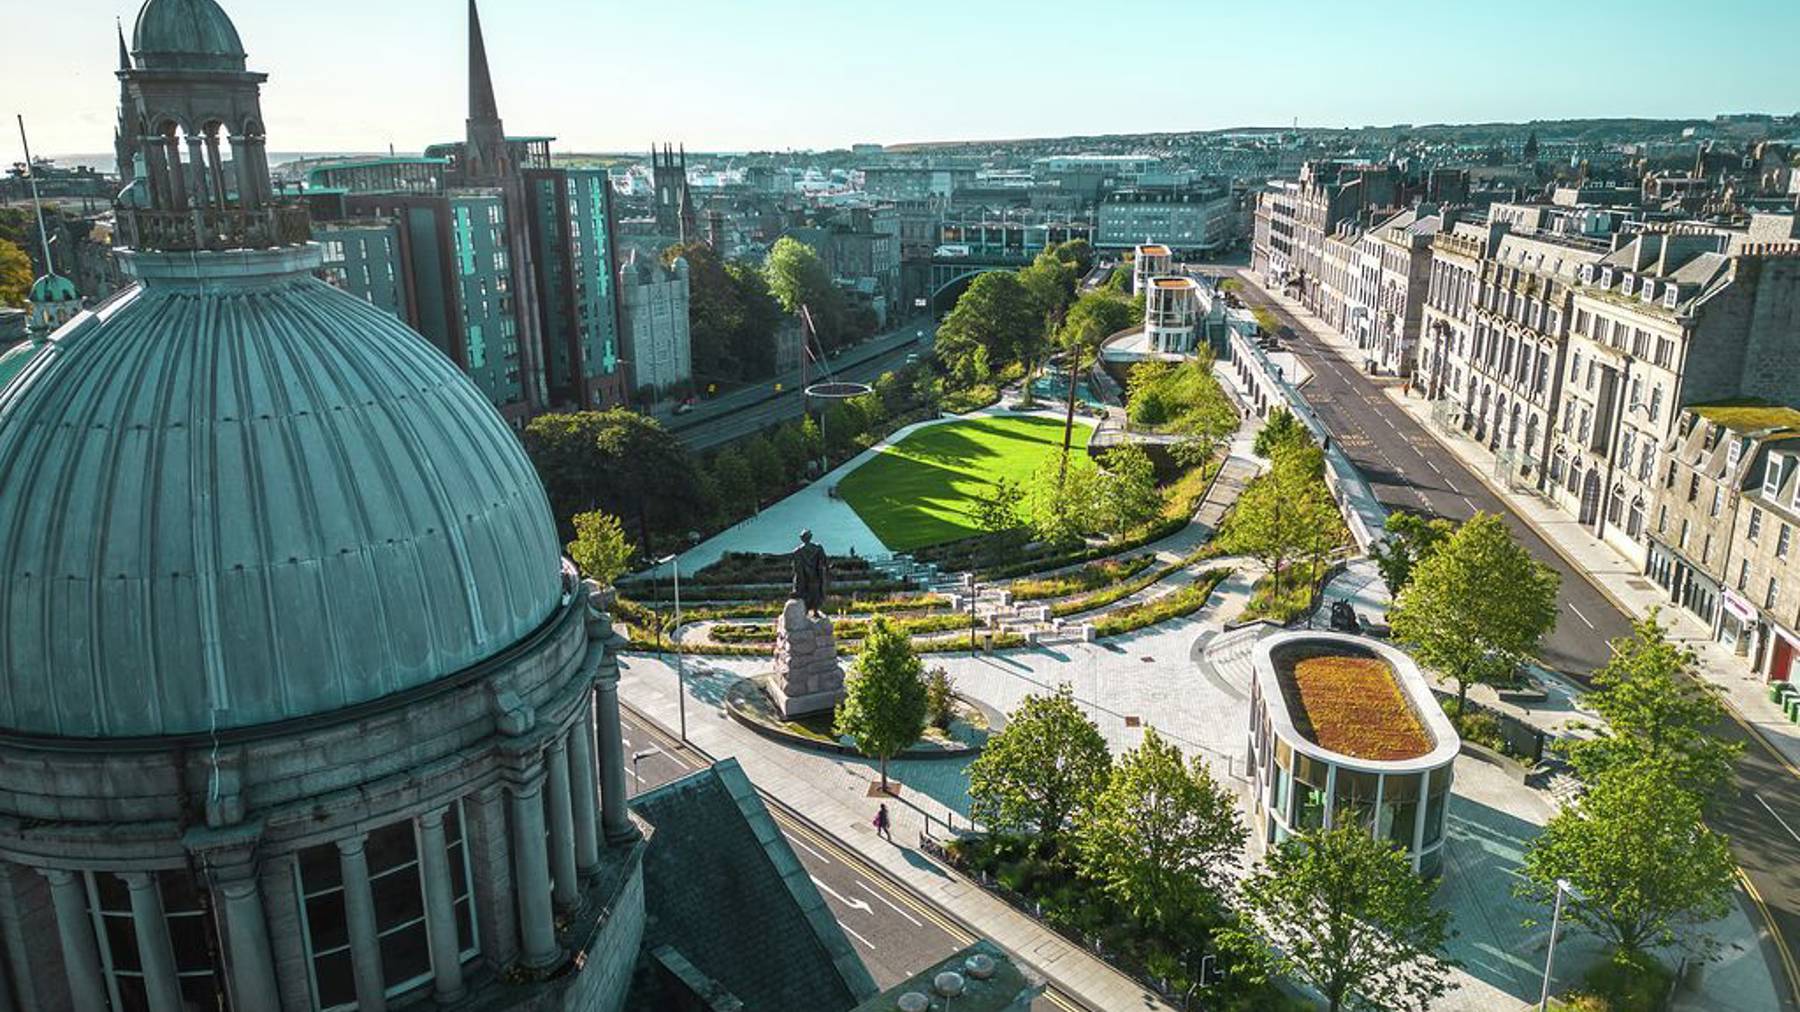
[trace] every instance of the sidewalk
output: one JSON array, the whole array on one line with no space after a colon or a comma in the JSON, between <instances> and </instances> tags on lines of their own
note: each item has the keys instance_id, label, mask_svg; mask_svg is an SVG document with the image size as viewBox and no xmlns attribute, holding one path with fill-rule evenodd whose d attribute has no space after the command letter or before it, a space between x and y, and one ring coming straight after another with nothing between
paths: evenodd
<instances>
[{"instance_id":1,"label":"sidewalk","mask_svg":"<svg viewBox=\"0 0 1800 1012\"><path fill-rule=\"evenodd\" d=\"M760 659L734 666L694 658L688 668L688 725L690 741L715 758L736 757L753 782L938 906L953 910L971 929L1009 951L1095 1010L1140 1009L1173 1011L1172 1007L1110 966L986 892L948 873L908 843L926 831L926 807L936 816L941 837L943 804L930 781L966 782L966 760L938 760L890 763L890 776L905 785L899 803L891 805L894 844L879 839L870 824L870 789L878 780L870 764L785 747L761 737L732 721L717 703L725 688L750 667L767 667ZM653 655L627 655L621 659L621 694L632 706L668 727L677 726L676 676L670 665Z\"/></svg>"},{"instance_id":2,"label":"sidewalk","mask_svg":"<svg viewBox=\"0 0 1800 1012\"><path fill-rule=\"evenodd\" d=\"M1556 508L1533 492L1513 490L1495 476L1497 460L1487 447L1457 431L1446 431L1433 422L1430 401L1405 394L1399 384L1382 384L1384 394L1397 408L1404 410L1525 521L1573 566L1592 575L1601 592L1620 610L1635 620L1647 616L1654 608L1671 638L1693 648L1699 659L1696 673L1720 690L1722 698L1738 717L1776 750L1794 776L1800 777L1800 729L1767 698L1765 682L1727 648L1715 641L1706 625L1668 599L1665 592L1567 513ZM1362 353L1298 301L1264 289L1260 290L1303 322L1326 345L1352 365L1360 368Z\"/></svg>"}]
</instances>

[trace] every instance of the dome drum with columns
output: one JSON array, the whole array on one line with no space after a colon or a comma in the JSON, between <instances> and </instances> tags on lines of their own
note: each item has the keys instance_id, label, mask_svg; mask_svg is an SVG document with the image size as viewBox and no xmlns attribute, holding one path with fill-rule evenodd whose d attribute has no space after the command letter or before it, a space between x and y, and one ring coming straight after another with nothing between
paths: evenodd
<instances>
[{"instance_id":1,"label":"dome drum with columns","mask_svg":"<svg viewBox=\"0 0 1800 1012\"><path fill-rule=\"evenodd\" d=\"M0 391L0 724L0 1010L372 1010L424 1000L494 1009L614 1009L621 1005L643 934L645 830L628 813L612 631L561 552L543 489L515 437L472 383L416 332L312 276L320 258L302 216L283 218L270 200L255 91L235 30L213 0L147 0L136 22L134 65L121 72L134 114L166 116L143 134L147 206L122 207L133 246L120 254L136 285L54 331ZM236 156L228 176L209 123L228 131Z\"/></svg>"}]
</instances>

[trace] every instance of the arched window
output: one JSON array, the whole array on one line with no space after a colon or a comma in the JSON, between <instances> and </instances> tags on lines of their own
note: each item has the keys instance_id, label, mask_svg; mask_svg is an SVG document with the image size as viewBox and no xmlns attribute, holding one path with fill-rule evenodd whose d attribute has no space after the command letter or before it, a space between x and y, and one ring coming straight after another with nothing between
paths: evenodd
<instances>
[{"instance_id":1,"label":"arched window","mask_svg":"<svg viewBox=\"0 0 1800 1012\"><path fill-rule=\"evenodd\" d=\"M1559 446L1552 456L1550 464L1550 478L1552 482L1561 483L1567 466L1566 452Z\"/></svg>"},{"instance_id":2,"label":"arched window","mask_svg":"<svg viewBox=\"0 0 1800 1012\"><path fill-rule=\"evenodd\" d=\"M1607 523L1614 525L1621 524L1625 504L1623 487L1616 485L1609 494L1607 504Z\"/></svg>"},{"instance_id":3,"label":"arched window","mask_svg":"<svg viewBox=\"0 0 1800 1012\"><path fill-rule=\"evenodd\" d=\"M1627 535L1635 539L1643 533L1645 504L1641 496L1633 498L1629 510L1626 527Z\"/></svg>"}]
</instances>

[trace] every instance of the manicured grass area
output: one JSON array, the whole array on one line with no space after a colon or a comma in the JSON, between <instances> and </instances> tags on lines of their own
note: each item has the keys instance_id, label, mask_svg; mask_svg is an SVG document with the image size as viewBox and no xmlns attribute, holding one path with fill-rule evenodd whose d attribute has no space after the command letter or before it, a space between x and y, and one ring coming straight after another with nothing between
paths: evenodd
<instances>
[{"instance_id":1,"label":"manicured grass area","mask_svg":"<svg viewBox=\"0 0 1800 1012\"><path fill-rule=\"evenodd\" d=\"M838 484L838 492L889 549L902 552L979 533L969 512L974 501L1002 476L1024 483L1043 463L1061 453L1062 423L1040 417L998 417L952 422L920 429L851 473ZM1073 449L1084 451L1092 430L1078 423L1073 434Z\"/></svg>"}]
</instances>

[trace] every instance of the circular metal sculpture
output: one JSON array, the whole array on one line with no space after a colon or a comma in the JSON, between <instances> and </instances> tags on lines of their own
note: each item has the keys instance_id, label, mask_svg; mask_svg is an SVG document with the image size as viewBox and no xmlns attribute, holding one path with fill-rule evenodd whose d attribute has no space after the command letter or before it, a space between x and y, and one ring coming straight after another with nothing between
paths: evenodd
<instances>
[{"instance_id":1,"label":"circular metal sculpture","mask_svg":"<svg viewBox=\"0 0 1800 1012\"><path fill-rule=\"evenodd\" d=\"M865 383L832 381L812 384L806 387L804 392L809 397L815 397L832 400L848 399L872 392L872 386Z\"/></svg>"}]
</instances>

